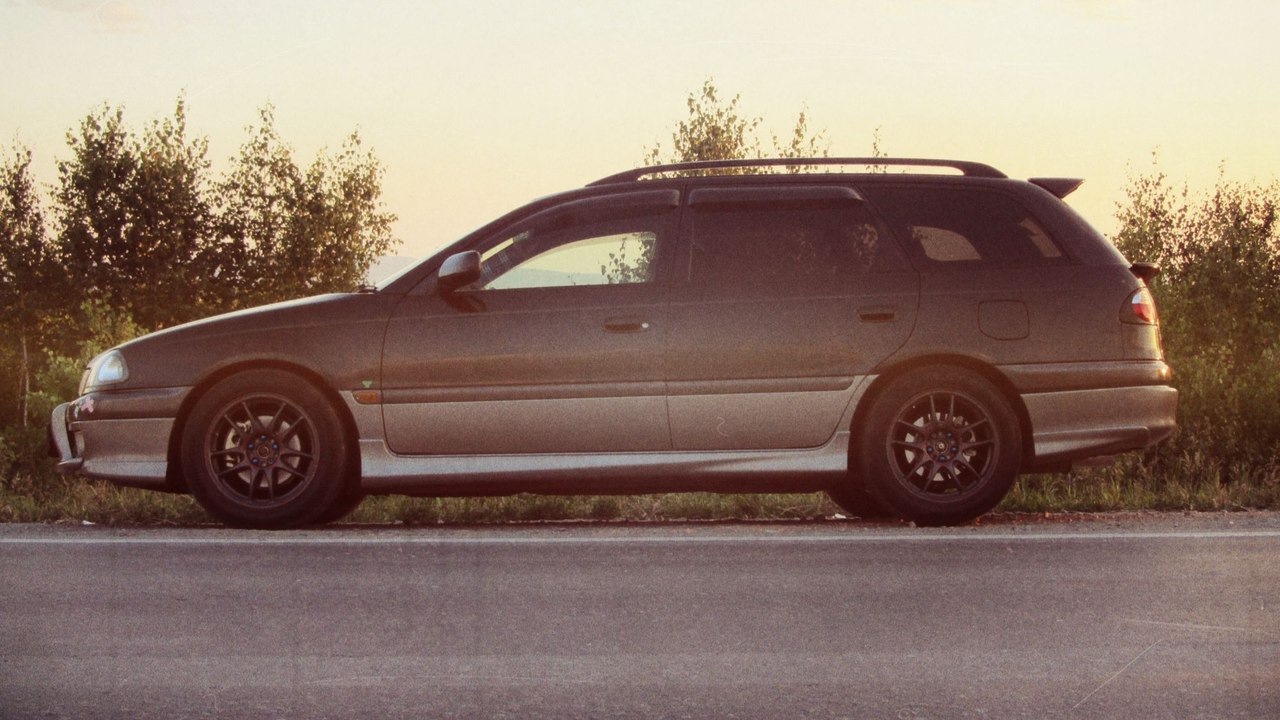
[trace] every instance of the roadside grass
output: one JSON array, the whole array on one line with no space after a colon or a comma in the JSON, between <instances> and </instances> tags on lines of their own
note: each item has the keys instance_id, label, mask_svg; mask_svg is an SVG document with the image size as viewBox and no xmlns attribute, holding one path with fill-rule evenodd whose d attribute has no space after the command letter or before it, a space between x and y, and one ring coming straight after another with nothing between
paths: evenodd
<instances>
[{"instance_id":1,"label":"roadside grass","mask_svg":"<svg viewBox=\"0 0 1280 720\"><path fill-rule=\"evenodd\" d=\"M657 521L796 520L840 517L844 513L823 494L750 494L676 493L628 496L550 496L532 495L474 498L415 498L400 496L370 497L343 522L356 524L459 525L582 520L611 521ZM997 510L1014 513L1280 509L1280 465L1274 463L1223 468L1192 454L1159 475L1134 456L1109 467L1064 475L1038 475L1022 477ZM188 496L120 488L103 481L66 478L41 469L33 473L15 473L0 481L0 522L89 523L112 526L202 525L215 522Z\"/></svg>"}]
</instances>

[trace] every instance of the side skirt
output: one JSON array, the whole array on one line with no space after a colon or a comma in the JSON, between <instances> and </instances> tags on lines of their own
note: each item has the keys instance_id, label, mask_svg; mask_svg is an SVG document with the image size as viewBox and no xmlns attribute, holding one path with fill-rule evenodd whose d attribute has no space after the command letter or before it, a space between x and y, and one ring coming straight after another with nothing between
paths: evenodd
<instances>
[{"instance_id":1,"label":"side skirt","mask_svg":"<svg viewBox=\"0 0 1280 720\"><path fill-rule=\"evenodd\" d=\"M545 494L631 494L655 492L811 492L825 489L845 476L848 466L849 432L839 431L822 447L794 450L535 454L468 456L404 456L391 453L382 439L360 440L364 491L371 494L400 494L437 497L506 495L525 492Z\"/></svg>"}]
</instances>

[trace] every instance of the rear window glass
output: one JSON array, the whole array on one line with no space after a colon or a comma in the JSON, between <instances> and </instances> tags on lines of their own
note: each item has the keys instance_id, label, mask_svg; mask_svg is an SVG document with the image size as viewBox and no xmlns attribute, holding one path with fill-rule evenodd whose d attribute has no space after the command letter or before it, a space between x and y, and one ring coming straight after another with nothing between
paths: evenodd
<instances>
[{"instance_id":1,"label":"rear window glass","mask_svg":"<svg viewBox=\"0 0 1280 720\"><path fill-rule=\"evenodd\" d=\"M1004 193L977 188L913 187L868 186L860 189L880 211L896 235L900 237L914 256L929 263L938 265L981 264L1008 266L1042 265L1065 262L1066 258L1059 246L1021 204Z\"/></svg>"}]
</instances>

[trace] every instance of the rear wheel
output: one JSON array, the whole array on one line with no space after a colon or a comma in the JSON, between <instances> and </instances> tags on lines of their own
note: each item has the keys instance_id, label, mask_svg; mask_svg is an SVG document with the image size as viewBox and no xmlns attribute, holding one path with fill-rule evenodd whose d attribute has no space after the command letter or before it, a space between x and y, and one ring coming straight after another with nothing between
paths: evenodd
<instances>
[{"instance_id":1,"label":"rear wheel","mask_svg":"<svg viewBox=\"0 0 1280 720\"><path fill-rule=\"evenodd\" d=\"M317 522L345 496L348 445L332 406L316 387L292 374L264 369L234 375L215 386L197 402L187 420L182 442L182 463L191 491L204 508L224 523L241 527L279 529Z\"/></svg>"},{"instance_id":2,"label":"rear wheel","mask_svg":"<svg viewBox=\"0 0 1280 720\"><path fill-rule=\"evenodd\" d=\"M944 525L965 522L993 509L1009 491L1019 471L1022 443L1021 428L1009 403L992 383L968 370L936 367L895 378L876 398L867 417L860 440L858 467L871 495L903 517L923 525Z\"/></svg>"}]
</instances>

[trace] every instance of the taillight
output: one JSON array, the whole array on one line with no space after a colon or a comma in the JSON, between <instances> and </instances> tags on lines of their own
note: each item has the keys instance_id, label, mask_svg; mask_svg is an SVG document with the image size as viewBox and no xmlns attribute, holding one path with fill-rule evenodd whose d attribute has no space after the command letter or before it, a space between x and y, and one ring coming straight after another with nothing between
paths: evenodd
<instances>
[{"instance_id":1,"label":"taillight","mask_svg":"<svg viewBox=\"0 0 1280 720\"><path fill-rule=\"evenodd\" d=\"M1158 316L1154 300L1148 288L1144 286L1133 292L1129 297L1121 312L1121 320L1128 323L1158 325Z\"/></svg>"}]
</instances>

